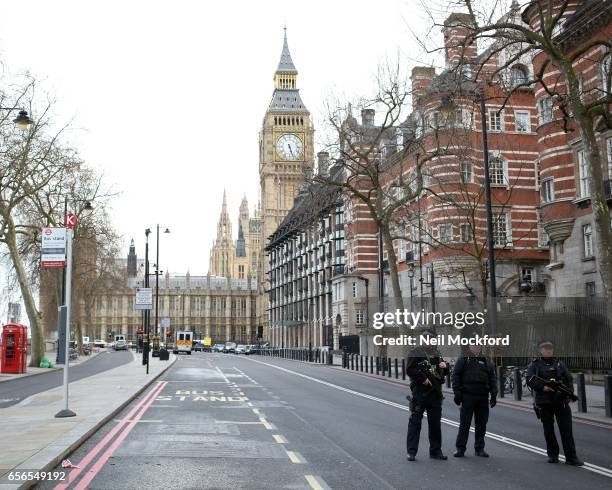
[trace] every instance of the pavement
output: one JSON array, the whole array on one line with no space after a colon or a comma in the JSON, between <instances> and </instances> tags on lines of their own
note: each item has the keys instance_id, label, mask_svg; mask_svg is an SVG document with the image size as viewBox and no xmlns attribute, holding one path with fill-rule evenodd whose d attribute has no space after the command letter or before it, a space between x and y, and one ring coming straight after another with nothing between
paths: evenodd
<instances>
[{"instance_id":1,"label":"pavement","mask_svg":"<svg viewBox=\"0 0 612 490\"><path fill-rule=\"evenodd\" d=\"M80 445L173 364L176 358L171 355L170 361L160 361L156 358L151 358L150 373L146 373L140 356L128 352L123 354L130 356L129 362L70 383L69 406L78 415L70 418L55 418L54 415L64 407L62 385L33 395L15 405L0 409L0 489L29 488L33 482L21 484L8 481L11 473L33 471L44 471L52 468Z\"/></svg>"},{"instance_id":2,"label":"pavement","mask_svg":"<svg viewBox=\"0 0 612 490\"><path fill-rule=\"evenodd\" d=\"M465 458L440 461L428 459L426 423L421 434L421 448L414 463L406 462L405 437L409 412L404 384L355 372L316 364L269 357L205 353L195 353L191 356L181 356L157 381L92 434L82 445L67 457L78 467L68 470L67 482L40 482L36 488L77 489L195 488L296 489L418 489L461 488L530 489L570 488L609 489L612 482L612 426L581 422L573 424L578 455L586 461L584 468L547 464L541 424L530 411L504 404L491 410L486 443L491 459L477 458L470 449ZM458 422L458 408L445 399L442 419L443 451L452 455Z\"/></svg>"}]
</instances>

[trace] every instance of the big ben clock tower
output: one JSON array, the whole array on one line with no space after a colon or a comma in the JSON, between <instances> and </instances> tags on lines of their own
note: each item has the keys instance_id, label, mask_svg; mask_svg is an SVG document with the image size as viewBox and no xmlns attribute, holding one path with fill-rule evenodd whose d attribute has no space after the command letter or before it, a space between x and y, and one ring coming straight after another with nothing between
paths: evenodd
<instances>
[{"instance_id":1,"label":"big ben clock tower","mask_svg":"<svg viewBox=\"0 0 612 490\"><path fill-rule=\"evenodd\" d=\"M277 228L292 207L294 198L304 181L307 171L313 168L314 151L313 146L313 137L314 133L309 112L302 101L299 93L297 81L298 72L291 58L285 29L282 53L274 78L275 87L271 101L264 117L259 142L260 205L261 221L261 249L259 270L264 272L260 277L260 301L258 312L261 316L264 329L264 338L269 339L267 328L267 298L262 297L267 268L264 249L267 244L268 238Z\"/></svg>"},{"instance_id":2,"label":"big ben clock tower","mask_svg":"<svg viewBox=\"0 0 612 490\"><path fill-rule=\"evenodd\" d=\"M269 106L264 118L260 138L259 168L261 193L262 240L264 247L267 239L276 229L293 205L294 197L303 183L306 170L313 167L313 130L309 113L301 99L297 85L297 72L289 51L285 29L281 58L274 76L275 89Z\"/></svg>"}]
</instances>

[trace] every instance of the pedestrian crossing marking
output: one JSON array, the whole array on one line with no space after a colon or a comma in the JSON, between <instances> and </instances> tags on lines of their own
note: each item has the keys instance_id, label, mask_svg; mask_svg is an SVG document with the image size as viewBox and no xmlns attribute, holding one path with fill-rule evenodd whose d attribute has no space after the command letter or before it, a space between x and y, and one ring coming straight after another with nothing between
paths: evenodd
<instances>
[{"instance_id":1,"label":"pedestrian crossing marking","mask_svg":"<svg viewBox=\"0 0 612 490\"><path fill-rule=\"evenodd\" d=\"M273 437L277 443L282 444L287 444L288 442L284 436L275 434L274 433Z\"/></svg>"}]
</instances>

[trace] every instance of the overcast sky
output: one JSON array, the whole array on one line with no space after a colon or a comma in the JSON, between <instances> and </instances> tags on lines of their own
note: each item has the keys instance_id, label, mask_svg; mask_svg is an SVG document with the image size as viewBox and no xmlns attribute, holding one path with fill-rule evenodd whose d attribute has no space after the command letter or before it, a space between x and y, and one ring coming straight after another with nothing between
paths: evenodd
<instances>
[{"instance_id":1,"label":"overcast sky","mask_svg":"<svg viewBox=\"0 0 612 490\"><path fill-rule=\"evenodd\" d=\"M299 72L299 86L303 100L315 118L315 129L321 126L323 103L330 93L371 94L378 63L401 55L408 67L423 56L411 37L408 25L418 32L427 23L415 0L310 0L305 2L268 0L211 2L178 0L154 1L98 1L30 0L23 2L3 2L0 18L0 58L10 75L29 70L57 100L56 111L58 121L74 120L69 139L87 161L104 172L108 183L121 194L113 202L115 227L123 237L125 255L130 238L135 239L139 256L144 256L144 229L158 223L171 229L171 235L162 235L160 268L174 272L205 273L225 187L235 234L239 202L245 193L253 210L258 198L258 132L273 91L273 75L281 54L283 27L286 23L291 54Z\"/></svg>"}]
</instances>

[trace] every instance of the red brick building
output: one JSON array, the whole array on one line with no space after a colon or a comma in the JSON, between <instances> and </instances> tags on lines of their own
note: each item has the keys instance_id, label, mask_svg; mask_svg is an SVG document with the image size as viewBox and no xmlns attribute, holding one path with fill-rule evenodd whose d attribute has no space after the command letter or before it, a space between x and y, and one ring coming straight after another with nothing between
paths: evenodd
<instances>
[{"instance_id":1,"label":"red brick building","mask_svg":"<svg viewBox=\"0 0 612 490\"><path fill-rule=\"evenodd\" d=\"M589 171L585 156L585 147L580 130L567 110L562 111L560 102L567 99L566 81L557 67L549 63L544 68L543 82L535 86L535 104L538 109L537 143L541 194L541 213L544 226L550 238L549 295L559 297L603 296L603 287L598 267L597 251L595 245L596 231L591 204L591 185ZM596 104L604 98L608 100L607 112L609 118L611 53L606 47L595 43L600 40L609 42L612 37L612 3L604 0L568 1L556 27L555 41L560 45L565 56L569 57L585 47L592 45L572 63L578 77L580 96L584 104ZM612 130L602 117L595 120L597 144L604 163L601 173L603 182L594 185L603 185L608 202L611 198L612 158ZM522 12L523 19L535 30L541 28L537 6L534 2ZM548 60L545 53L540 53L533 58L533 70L540 70ZM556 15L566 2L556 1L554 5Z\"/></svg>"}]
</instances>

